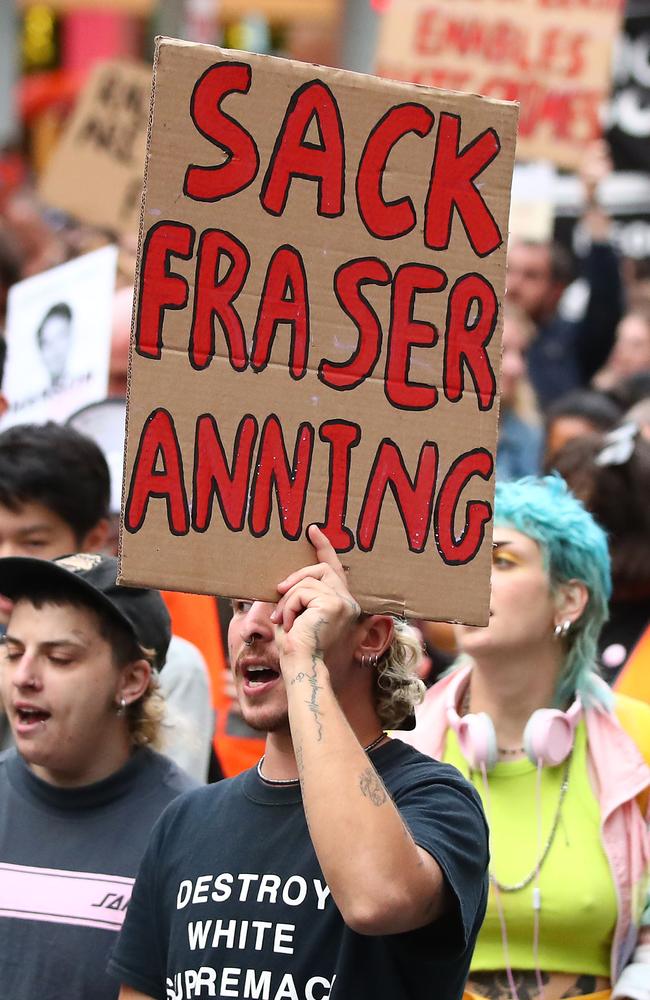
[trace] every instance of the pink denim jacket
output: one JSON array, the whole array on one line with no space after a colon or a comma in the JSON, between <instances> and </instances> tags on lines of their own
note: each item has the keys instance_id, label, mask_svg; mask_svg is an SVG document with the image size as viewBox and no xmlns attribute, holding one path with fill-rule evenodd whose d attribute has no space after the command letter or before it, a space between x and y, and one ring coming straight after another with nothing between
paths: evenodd
<instances>
[{"instance_id":1,"label":"pink denim jacket","mask_svg":"<svg viewBox=\"0 0 650 1000\"><path fill-rule=\"evenodd\" d=\"M642 916L647 903L648 877L650 870L650 836L647 823L648 817L643 815L637 798L650 788L650 768L643 757L650 757L650 706L618 694L615 698L615 714L601 707L585 710L590 771L593 787L600 805L602 843L609 861L618 897L618 915L611 951L611 981L615 983L635 948L640 925L650 922ZM442 756L448 727L446 708L451 697L457 705L459 692L467 681L472 668L471 664L459 668L430 688L416 713L417 725L413 731L396 733L398 737L424 753L438 759ZM624 716L625 728L619 723L618 715Z\"/></svg>"}]
</instances>

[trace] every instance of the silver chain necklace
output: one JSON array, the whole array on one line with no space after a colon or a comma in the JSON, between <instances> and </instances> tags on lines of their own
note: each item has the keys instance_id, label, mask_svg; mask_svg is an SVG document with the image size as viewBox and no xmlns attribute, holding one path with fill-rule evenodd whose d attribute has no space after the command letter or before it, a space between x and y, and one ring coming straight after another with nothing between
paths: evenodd
<instances>
[{"instance_id":1,"label":"silver chain necklace","mask_svg":"<svg viewBox=\"0 0 650 1000\"><path fill-rule=\"evenodd\" d=\"M260 779L266 784L276 786L288 786L297 785L301 782L299 778L287 779L277 779L266 777L262 771L262 767L265 757L263 754L257 765L257 772ZM379 745L385 738L386 733L382 732L373 742L364 748L364 752L368 753Z\"/></svg>"},{"instance_id":2,"label":"silver chain necklace","mask_svg":"<svg viewBox=\"0 0 650 1000\"><path fill-rule=\"evenodd\" d=\"M548 856L557 832L561 815L562 806L567 792L570 766L572 753L570 753L565 762L563 776L556 811L548 838L539 858L532 870L526 877L514 884L507 884L499 881L493 871L489 870L489 877L492 884L501 892L510 893L521 891L529 885L540 871ZM470 686L468 683L463 696L459 713L462 717L468 713L470 702ZM497 748L499 753L503 755L515 755L525 752L524 746L520 748Z\"/></svg>"},{"instance_id":3,"label":"silver chain necklace","mask_svg":"<svg viewBox=\"0 0 650 1000\"><path fill-rule=\"evenodd\" d=\"M502 893L512 893L522 890L531 884L533 880L541 870L547 858L553 844L559 825L563 803L567 792L570 766L572 755L571 752L565 762L562 781L556 811L548 838L539 858L531 871L525 878L514 884L507 884L499 881L493 871L489 871L490 882Z\"/></svg>"}]
</instances>

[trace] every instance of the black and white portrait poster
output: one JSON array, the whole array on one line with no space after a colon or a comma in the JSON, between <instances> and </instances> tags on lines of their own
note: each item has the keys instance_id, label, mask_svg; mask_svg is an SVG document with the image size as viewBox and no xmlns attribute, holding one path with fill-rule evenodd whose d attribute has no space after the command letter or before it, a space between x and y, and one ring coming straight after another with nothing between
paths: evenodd
<instances>
[{"instance_id":1,"label":"black and white portrait poster","mask_svg":"<svg viewBox=\"0 0 650 1000\"><path fill-rule=\"evenodd\" d=\"M42 423L48 420L61 422L81 407L104 398L107 393L109 369L112 303L115 287L117 260L117 247L107 246L16 284L9 291L6 328L7 358L2 388L8 403L8 410L0 422L1 429L20 423Z\"/></svg>"}]
</instances>

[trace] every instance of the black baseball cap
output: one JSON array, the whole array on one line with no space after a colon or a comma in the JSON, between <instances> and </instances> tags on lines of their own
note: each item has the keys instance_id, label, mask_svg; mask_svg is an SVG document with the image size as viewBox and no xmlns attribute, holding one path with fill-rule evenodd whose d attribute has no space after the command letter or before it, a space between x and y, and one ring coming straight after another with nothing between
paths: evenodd
<instances>
[{"instance_id":1,"label":"black baseball cap","mask_svg":"<svg viewBox=\"0 0 650 1000\"><path fill-rule=\"evenodd\" d=\"M8 557L0 559L0 593L12 600L27 598L34 592L51 585L53 593L64 583L77 588L79 593L90 605L107 614L126 628L141 646L155 651L154 667L159 670L163 667L171 637L171 619L160 592L152 589L117 586L118 565L116 557L87 553L78 553L50 561L27 557Z\"/></svg>"}]
</instances>

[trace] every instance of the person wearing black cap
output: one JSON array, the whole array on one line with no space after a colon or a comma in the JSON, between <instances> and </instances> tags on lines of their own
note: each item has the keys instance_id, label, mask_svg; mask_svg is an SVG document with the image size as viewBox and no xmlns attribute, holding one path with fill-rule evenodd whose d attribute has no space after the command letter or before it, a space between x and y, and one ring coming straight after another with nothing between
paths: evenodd
<instances>
[{"instance_id":1,"label":"person wearing black cap","mask_svg":"<svg viewBox=\"0 0 650 1000\"><path fill-rule=\"evenodd\" d=\"M0 688L16 745L0 756L0 992L13 1000L114 999L119 991L105 973L107 957L124 918L137 869L155 820L174 798L195 784L178 766L154 750L160 722L156 674L164 665L171 634L169 615L158 591L116 586L117 561L111 557L83 553L52 561L17 557L0 559L0 590L14 602L0 654Z\"/></svg>"},{"instance_id":2,"label":"person wearing black cap","mask_svg":"<svg viewBox=\"0 0 650 1000\"><path fill-rule=\"evenodd\" d=\"M74 552L107 552L111 482L107 461L95 441L71 427L50 422L43 425L16 425L0 433L0 557L33 556L50 560ZM206 781L214 726L207 664L196 646L177 635L173 635L168 650L165 673L161 675L161 690L165 703L163 752L199 781ZM0 750L11 744L9 728L0 702ZM0 592L0 634L4 629L12 603Z\"/></svg>"},{"instance_id":3,"label":"person wearing black cap","mask_svg":"<svg viewBox=\"0 0 650 1000\"><path fill-rule=\"evenodd\" d=\"M197 997L233 997L270 1000L460 1000L487 899L488 834L478 795L456 769L432 760L385 733L403 723L424 692L415 672L420 646L407 624L388 615L363 615L348 589L344 569L325 535L314 524L308 529L316 560L278 584L278 603L235 601L229 639L235 681L244 720L266 735L265 753L257 766L236 777L198 790L171 804L156 826L140 869L126 919L108 968L124 984L120 1000L186 1000Z\"/></svg>"}]
</instances>

